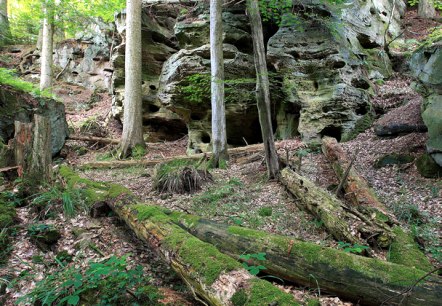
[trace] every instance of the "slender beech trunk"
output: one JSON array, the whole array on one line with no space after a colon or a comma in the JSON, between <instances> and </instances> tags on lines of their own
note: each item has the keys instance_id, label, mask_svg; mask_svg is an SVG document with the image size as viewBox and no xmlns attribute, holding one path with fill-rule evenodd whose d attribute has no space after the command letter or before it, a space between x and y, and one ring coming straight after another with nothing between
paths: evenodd
<instances>
[{"instance_id":1,"label":"slender beech trunk","mask_svg":"<svg viewBox=\"0 0 442 306\"><path fill-rule=\"evenodd\" d=\"M40 90L49 89L52 87L52 77L53 73L52 69L53 55L53 36L54 32L53 17L53 7L52 9L46 0L44 11L43 30L42 39L41 64Z\"/></svg>"},{"instance_id":2,"label":"slender beech trunk","mask_svg":"<svg viewBox=\"0 0 442 306\"><path fill-rule=\"evenodd\" d=\"M223 45L222 12L222 0L210 0L210 28L211 62L211 97L212 119L212 149L213 155L212 160L215 167L219 167L219 160L228 160L225 112L224 93L224 78Z\"/></svg>"},{"instance_id":3,"label":"slender beech trunk","mask_svg":"<svg viewBox=\"0 0 442 306\"><path fill-rule=\"evenodd\" d=\"M10 32L8 16L7 7L7 0L0 0L0 45L1 45L8 42L10 37Z\"/></svg>"},{"instance_id":4,"label":"slender beech trunk","mask_svg":"<svg viewBox=\"0 0 442 306\"><path fill-rule=\"evenodd\" d=\"M125 62L125 86L124 109L123 132L121 142L121 152L120 157L123 158L131 154L131 150L136 146L146 147L143 138L142 115L142 90L141 86L142 82L141 75L142 74L141 67L141 0L127 0L126 10L127 14L126 21L126 39Z\"/></svg>"},{"instance_id":5,"label":"slender beech trunk","mask_svg":"<svg viewBox=\"0 0 442 306\"><path fill-rule=\"evenodd\" d=\"M247 7L251 28L257 81L256 95L262 136L264 144L266 160L269 178L276 178L279 174L279 163L277 153L275 147L271 117L270 102L270 90L267 67L261 18L258 4L258 0L247 0Z\"/></svg>"},{"instance_id":6,"label":"slender beech trunk","mask_svg":"<svg viewBox=\"0 0 442 306\"><path fill-rule=\"evenodd\" d=\"M421 0L419 1L418 10L418 15L423 18L427 18L428 19L436 17L436 11L435 9L433 0Z\"/></svg>"}]
</instances>

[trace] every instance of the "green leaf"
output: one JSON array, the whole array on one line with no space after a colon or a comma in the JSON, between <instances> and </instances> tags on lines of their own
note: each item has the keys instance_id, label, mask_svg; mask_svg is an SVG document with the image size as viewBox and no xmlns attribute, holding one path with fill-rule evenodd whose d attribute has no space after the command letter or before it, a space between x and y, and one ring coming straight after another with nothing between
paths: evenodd
<instances>
[{"instance_id":1,"label":"green leaf","mask_svg":"<svg viewBox=\"0 0 442 306\"><path fill-rule=\"evenodd\" d=\"M72 295L74 296L70 296L67 302L69 306L70 305L77 305L80 299L81 298L77 295Z\"/></svg>"}]
</instances>

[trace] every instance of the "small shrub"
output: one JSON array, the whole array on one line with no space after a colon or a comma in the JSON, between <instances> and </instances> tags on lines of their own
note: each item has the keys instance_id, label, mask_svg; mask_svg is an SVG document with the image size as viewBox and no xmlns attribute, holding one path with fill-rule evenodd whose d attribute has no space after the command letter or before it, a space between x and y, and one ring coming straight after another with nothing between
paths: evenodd
<instances>
[{"instance_id":1,"label":"small shrub","mask_svg":"<svg viewBox=\"0 0 442 306\"><path fill-rule=\"evenodd\" d=\"M259 216L264 217L271 216L272 214L272 207L263 207L259 209L258 214Z\"/></svg>"},{"instance_id":2,"label":"small shrub","mask_svg":"<svg viewBox=\"0 0 442 306\"><path fill-rule=\"evenodd\" d=\"M369 249L369 247L367 246L356 244L352 245L352 244L340 241L338 243L338 248L343 249L344 252L349 253L361 254L365 250Z\"/></svg>"},{"instance_id":3,"label":"small shrub","mask_svg":"<svg viewBox=\"0 0 442 306\"><path fill-rule=\"evenodd\" d=\"M212 181L212 175L206 170L197 169L198 165L197 162L189 160L182 160L178 159L168 162L162 163L156 166L154 177L154 188L160 192L177 193L191 193L200 190L203 184L206 182Z\"/></svg>"},{"instance_id":4,"label":"small shrub","mask_svg":"<svg viewBox=\"0 0 442 306\"><path fill-rule=\"evenodd\" d=\"M141 266L137 266L133 269L127 269L126 257L120 257L113 256L108 259L98 262L90 262L84 272L74 266L62 269L49 275L44 279L38 282L33 290L21 298L16 302L26 304L55 305L78 305L82 300L82 304L97 305L158 305L158 299L162 297L154 287L145 285L149 280L144 277L144 273Z\"/></svg>"}]
</instances>

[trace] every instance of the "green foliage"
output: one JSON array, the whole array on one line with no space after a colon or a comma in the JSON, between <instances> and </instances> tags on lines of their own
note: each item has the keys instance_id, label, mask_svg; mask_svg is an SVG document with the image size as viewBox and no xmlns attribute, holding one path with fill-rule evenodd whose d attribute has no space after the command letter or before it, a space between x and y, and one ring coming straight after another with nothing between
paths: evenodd
<instances>
[{"instance_id":1,"label":"green foliage","mask_svg":"<svg viewBox=\"0 0 442 306\"><path fill-rule=\"evenodd\" d=\"M155 167L154 182L154 188L161 192L176 193L191 193L200 190L203 184L206 182L212 181L212 175L206 170L197 169L201 166L201 163L195 160L177 159L167 162L161 163Z\"/></svg>"},{"instance_id":2,"label":"green foliage","mask_svg":"<svg viewBox=\"0 0 442 306\"><path fill-rule=\"evenodd\" d=\"M182 87L181 90L184 95L184 99L189 103L194 104L201 104L205 103L210 100L211 86L210 81L211 83L211 76L208 74L193 74L193 75L186 77L185 80L188 85Z\"/></svg>"},{"instance_id":3,"label":"green foliage","mask_svg":"<svg viewBox=\"0 0 442 306\"><path fill-rule=\"evenodd\" d=\"M353 245L350 243L339 241L338 244L338 248L343 249L344 252L349 253L359 254L366 250L370 248L368 246L360 245L356 243Z\"/></svg>"},{"instance_id":4,"label":"green foliage","mask_svg":"<svg viewBox=\"0 0 442 306\"><path fill-rule=\"evenodd\" d=\"M17 76L15 71L3 68L0 68L0 84L7 85L12 87L17 90L23 91L31 94L34 96L39 96L48 97L52 98L52 94L47 91L41 91L35 84L25 81L21 79Z\"/></svg>"},{"instance_id":5,"label":"green foliage","mask_svg":"<svg viewBox=\"0 0 442 306\"><path fill-rule=\"evenodd\" d=\"M31 202L31 206L33 206L38 210L40 219L45 219L53 216L53 214L59 212L63 212L65 216L69 218L74 216L76 211L80 210L87 211L86 205L84 201L84 196L81 190L76 188L69 188L65 189L58 185L54 185L46 191L40 193L35 196Z\"/></svg>"},{"instance_id":6,"label":"green foliage","mask_svg":"<svg viewBox=\"0 0 442 306\"><path fill-rule=\"evenodd\" d=\"M433 0L433 4L436 9L438 10L442 10L442 1L440 0ZM420 1L418 0L408 0L408 4L413 7L414 6L418 5Z\"/></svg>"},{"instance_id":7,"label":"green foliage","mask_svg":"<svg viewBox=\"0 0 442 306\"><path fill-rule=\"evenodd\" d=\"M266 259L266 253L257 253L255 254L246 254L240 255L239 259L243 261L242 264L245 269L251 274L257 276L260 272L261 271L266 269L266 267L265 266L259 265L249 265L250 261L252 260L265 261Z\"/></svg>"},{"instance_id":8,"label":"green foliage","mask_svg":"<svg viewBox=\"0 0 442 306\"><path fill-rule=\"evenodd\" d=\"M108 259L98 262L90 262L84 272L74 266L68 267L48 275L42 280L37 283L35 288L29 293L19 299L16 303L47 305L78 305L81 300L85 300L85 304L104 305L158 305L158 299L162 298L156 288L144 285L150 281L144 277L144 273L141 266L137 266L132 269L128 269L126 260L127 256L121 257L112 256ZM127 294L131 291L131 295Z\"/></svg>"},{"instance_id":9,"label":"green foliage","mask_svg":"<svg viewBox=\"0 0 442 306\"><path fill-rule=\"evenodd\" d=\"M48 17L53 20L58 33L63 33L62 36L73 37L75 33L85 30L85 26L95 23L99 19L109 22L114 20L114 13L121 10L125 7L126 1L122 0L109 1L105 0L62 0L58 1L50 0L26 0L22 1L9 1L9 10L10 14L9 18L12 35L16 43L31 43L36 42L41 24L44 17L43 8L44 2L48 7Z\"/></svg>"}]
</instances>

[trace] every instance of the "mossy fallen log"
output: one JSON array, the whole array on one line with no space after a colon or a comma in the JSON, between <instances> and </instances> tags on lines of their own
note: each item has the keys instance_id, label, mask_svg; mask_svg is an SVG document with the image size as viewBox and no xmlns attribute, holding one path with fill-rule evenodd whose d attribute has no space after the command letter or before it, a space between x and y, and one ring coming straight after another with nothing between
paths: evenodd
<instances>
[{"instance_id":1,"label":"mossy fallen log","mask_svg":"<svg viewBox=\"0 0 442 306\"><path fill-rule=\"evenodd\" d=\"M350 160L336 139L329 137L322 138L322 149L339 179L347 181L343 185L347 197L353 204L351 211L358 212L359 217L377 225L384 229L384 237L390 238L384 242L377 239L381 247L391 246L389 260L396 263L412 265L420 269L427 271L432 270L432 265L426 256L420 251L411 234L405 232L399 227L394 225L396 222L385 206L376 196L374 192L369 186L366 180L353 168L348 172L347 178L344 174L350 163Z\"/></svg>"},{"instance_id":2,"label":"mossy fallen log","mask_svg":"<svg viewBox=\"0 0 442 306\"><path fill-rule=\"evenodd\" d=\"M286 187L296 198L297 205L306 210L321 220L329 232L335 239L352 243L361 243L362 239L369 237L376 240L376 244L382 247L388 247L394 238L394 235L389 227L382 223L376 220L376 215L371 216L367 216L351 208L347 207L339 200L334 196L325 190L317 186L311 181L286 167L281 173L280 180ZM351 229L349 219L352 224L358 224Z\"/></svg>"},{"instance_id":3,"label":"mossy fallen log","mask_svg":"<svg viewBox=\"0 0 442 306\"><path fill-rule=\"evenodd\" d=\"M220 252L216 247L197 238L175 224L171 220L160 208L141 204L137 204L137 199L131 195L130 191L121 186L94 182L80 177L68 167L61 167L60 173L71 187L77 186L85 191L88 203L91 204L102 201L106 202L120 218L124 220L140 239L147 242L152 248L160 252L173 269L178 273L193 292L203 300L210 305L269 305L273 303L280 305L299 305L292 295L285 293L268 282L260 279L249 274L238 261Z\"/></svg>"},{"instance_id":4,"label":"mossy fallen log","mask_svg":"<svg viewBox=\"0 0 442 306\"><path fill-rule=\"evenodd\" d=\"M171 213L170 217L178 224L200 239L215 245L224 253L237 258L242 254L262 252L266 254L266 261L247 262L251 265L262 265L266 267L265 273L302 285L321 290L358 303L362 305L394 305L398 304L407 305L438 305L442 299L442 279L436 275L431 275L424 271L408 266L395 264L377 259L369 258L348 253L335 249L320 246L313 243L300 241L292 238L236 226L231 226L193 217L182 213Z\"/></svg>"}]
</instances>

